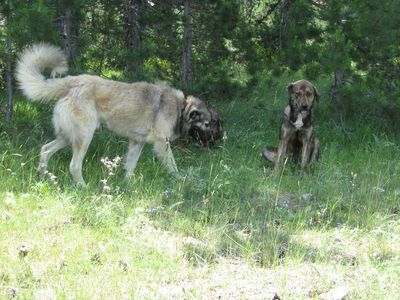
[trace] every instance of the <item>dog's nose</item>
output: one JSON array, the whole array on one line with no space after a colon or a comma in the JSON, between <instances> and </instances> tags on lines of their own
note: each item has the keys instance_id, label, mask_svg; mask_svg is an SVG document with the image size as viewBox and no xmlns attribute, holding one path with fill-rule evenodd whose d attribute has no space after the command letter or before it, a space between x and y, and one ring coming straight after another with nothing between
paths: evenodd
<instances>
[{"instance_id":1,"label":"dog's nose","mask_svg":"<svg viewBox=\"0 0 400 300\"><path fill-rule=\"evenodd\" d=\"M308 105L302 105L301 108L301 110L308 110Z\"/></svg>"}]
</instances>

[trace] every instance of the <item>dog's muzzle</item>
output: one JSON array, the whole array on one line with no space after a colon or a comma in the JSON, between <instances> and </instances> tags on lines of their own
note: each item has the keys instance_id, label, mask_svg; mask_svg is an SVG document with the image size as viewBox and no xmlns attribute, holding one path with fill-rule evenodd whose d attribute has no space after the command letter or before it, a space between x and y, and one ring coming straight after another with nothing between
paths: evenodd
<instances>
[{"instance_id":1,"label":"dog's muzzle","mask_svg":"<svg viewBox=\"0 0 400 300\"><path fill-rule=\"evenodd\" d=\"M223 138L224 130L223 132L222 120L218 118L217 120L212 120L209 126L204 130L197 126L192 126L189 131L189 134L195 142L199 145L207 148L211 148L218 140Z\"/></svg>"},{"instance_id":2,"label":"dog's muzzle","mask_svg":"<svg viewBox=\"0 0 400 300\"><path fill-rule=\"evenodd\" d=\"M209 109L210 114L211 118L206 125L206 121L203 126L192 125L188 133L197 144L207 148L211 148L218 140L223 138L224 134L223 125L223 120L215 110Z\"/></svg>"},{"instance_id":3,"label":"dog's muzzle","mask_svg":"<svg viewBox=\"0 0 400 300\"><path fill-rule=\"evenodd\" d=\"M196 143L201 146L209 148L212 147L219 138L217 134L211 130L205 129L207 130L202 130L202 129L196 126L194 126L189 130L189 134Z\"/></svg>"},{"instance_id":4,"label":"dog's muzzle","mask_svg":"<svg viewBox=\"0 0 400 300\"><path fill-rule=\"evenodd\" d=\"M190 127L189 134L196 143L201 146L207 147L211 146L214 142L213 138L210 132L208 131L203 130L200 128L196 126Z\"/></svg>"}]
</instances>

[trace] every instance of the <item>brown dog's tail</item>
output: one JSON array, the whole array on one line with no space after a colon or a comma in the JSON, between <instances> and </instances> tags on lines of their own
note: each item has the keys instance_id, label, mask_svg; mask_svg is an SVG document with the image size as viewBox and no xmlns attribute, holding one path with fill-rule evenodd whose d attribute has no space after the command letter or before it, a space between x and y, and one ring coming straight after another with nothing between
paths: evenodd
<instances>
[{"instance_id":1,"label":"brown dog's tail","mask_svg":"<svg viewBox=\"0 0 400 300\"><path fill-rule=\"evenodd\" d=\"M68 92L67 78L54 78L56 75L65 73L68 69L66 58L64 54L60 48L45 43L41 43L32 46L25 49L17 63L16 72L16 78L20 88L29 100L47 102L55 98L58 98L64 95ZM53 78L46 79L43 74L44 69L49 69Z\"/></svg>"},{"instance_id":2,"label":"brown dog's tail","mask_svg":"<svg viewBox=\"0 0 400 300\"><path fill-rule=\"evenodd\" d=\"M267 147L262 150L262 156L266 159L272 162L275 162L277 153L277 149L273 147Z\"/></svg>"}]
</instances>

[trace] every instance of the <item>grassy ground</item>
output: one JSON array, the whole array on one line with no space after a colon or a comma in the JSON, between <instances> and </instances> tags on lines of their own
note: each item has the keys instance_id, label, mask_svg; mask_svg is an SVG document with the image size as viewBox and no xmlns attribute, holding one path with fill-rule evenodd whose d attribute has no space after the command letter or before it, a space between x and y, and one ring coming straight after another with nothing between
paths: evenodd
<instances>
[{"instance_id":1,"label":"grassy ground","mask_svg":"<svg viewBox=\"0 0 400 300\"><path fill-rule=\"evenodd\" d=\"M98 131L88 153L84 166L84 175L89 187L79 189L72 182L67 170L71 153L64 149L51 159L47 179L41 182L34 178L40 146L51 137L51 106L31 104L19 98L12 126L2 129L0 151L0 298L39 299L214 299L272 299L275 294L285 299L329 298L333 292L345 294L350 299L400 299L400 203L400 166L399 125L394 108L388 109L372 97L359 100L364 106L348 103L341 108L328 105L328 85L325 79L317 83L323 98L316 106L316 132L322 143L322 158L304 179L300 179L298 168L288 165L280 176L273 176L271 165L261 159L260 152L263 146L276 144L282 109L287 102L285 88L290 79L267 81L255 91L228 102L214 102L214 106L225 118L227 138L210 152L183 142L175 143L173 151L184 179L171 178L154 157L149 146L145 149L132 180L126 182L121 166L111 176L99 160L105 157L112 159L126 151L127 142L104 129ZM104 178L109 189L104 189Z\"/></svg>"}]
</instances>

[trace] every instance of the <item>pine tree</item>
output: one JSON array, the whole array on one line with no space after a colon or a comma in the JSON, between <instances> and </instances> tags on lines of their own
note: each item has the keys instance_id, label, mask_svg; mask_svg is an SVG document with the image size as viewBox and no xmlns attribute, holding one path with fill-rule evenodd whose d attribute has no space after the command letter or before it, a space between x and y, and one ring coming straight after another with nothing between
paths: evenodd
<instances>
[{"instance_id":1,"label":"pine tree","mask_svg":"<svg viewBox=\"0 0 400 300\"><path fill-rule=\"evenodd\" d=\"M5 38L6 42L5 54L6 70L7 92L7 101L5 113L4 120L7 124L10 120L12 115L13 109L13 93L12 72L12 68L13 60L12 56L11 39L9 32L6 32ZM8 0L4 8L5 24L6 28L9 28L11 23L11 2L12 1Z\"/></svg>"},{"instance_id":2,"label":"pine tree","mask_svg":"<svg viewBox=\"0 0 400 300\"><path fill-rule=\"evenodd\" d=\"M54 8L51 1L41 1L32 3L27 1L14 1L8 0L0 4L1 11L0 15L4 22L4 27L2 31L2 36L5 42L5 47L0 48L0 55L6 63L5 68L7 87L7 101L4 118L7 123L10 120L13 112L13 68L17 53L23 48L34 42L45 41L54 43L58 40L54 24Z\"/></svg>"},{"instance_id":3,"label":"pine tree","mask_svg":"<svg viewBox=\"0 0 400 300\"><path fill-rule=\"evenodd\" d=\"M124 28L125 34L124 40L126 49L129 53L128 61L126 65L126 71L129 73L134 73L141 74L143 71L143 58L141 54L143 41L143 29L144 25L141 22L141 13L145 5L145 1L139 0L126 0L124 4L123 11Z\"/></svg>"},{"instance_id":4,"label":"pine tree","mask_svg":"<svg viewBox=\"0 0 400 300\"><path fill-rule=\"evenodd\" d=\"M80 33L80 25L82 13L84 12L83 8L83 4L78 0L69 1L63 0L58 0L57 5L57 17L56 22L58 25L58 31L62 41L63 45L63 49L67 56L69 61L69 65L76 66L77 62L76 61L80 55L78 47L78 41Z\"/></svg>"},{"instance_id":5,"label":"pine tree","mask_svg":"<svg viewBox=\"0 0 400 300\"><path fill-rule=\"evenodd\" d=\"M184 28L183 41L182 64L182 74L181 81L184 86L187 86L192 83L192 22L190 6L190 0L184 0L184 20L183 24Z\"/></svg>"}]
</instances>

